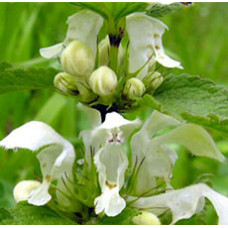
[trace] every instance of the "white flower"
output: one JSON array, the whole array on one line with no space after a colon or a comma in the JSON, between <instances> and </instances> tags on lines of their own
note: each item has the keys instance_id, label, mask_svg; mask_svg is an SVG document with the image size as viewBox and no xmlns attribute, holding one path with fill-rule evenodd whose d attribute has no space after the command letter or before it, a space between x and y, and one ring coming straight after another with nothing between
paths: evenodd
<instances>
[{"instance_id":1,"label":"white flower","mask_svg":"<svg viewBox=\"0 0 228 228\"><path fill-rule=\"evenodd\" d=\"M139 169L136 180L137 180L137 186L136 193L141 194L146 193L156 186L156 178L163 178L166 182L167 186L169 186L169 181L172 174L173 167L177 158L177 154L173 148L169 146L170 143L184 146L195 155L200 156L204 156L223 161L224 157L218 149L210 135L201 127L197 125L182 123L171 117L160 113L156 111L154 111L149 119L144 124L140 131L133 135L131 142L133 168ZM169 128L167 127L174 127L174 129L165 134L158 136L155 135L162 131L161 130Z\"/></svg>"},{"instance_id":2,"label":"white flower","mask_svg":"<svg viewBox=\"0 0 228 228\"><path fill-rule=\"evenodd\" d=\"M17 202L23 201L27 201L33 193L33 191L39 187L40 187L41 183L37 181L33 180L26 180L18 183L15 187L13 192L14 198L16 201Z\"/></svg>"},{"instance_id":3,"label":"white flower","mask_svg":"<svg viewBox=\"0 0 228 228\"><path fill-rule=\"evenodd\" d=\"M164 212L168 207L172 211L173 217L172 225L181 219L185 219L189 218L196 213L200 212L204 206L204 198L208 198L213 205L218 215L219 219L218 225L228 225L228 198L218 193L211 189L205 184L198 184L178 190L173 190L169 192L162 194L150 197L141 198L134 203L133 206L142 209L146 209L158 215ZM129 198L130 201L134 198Z\"/></svg>"},{"instance_id":4,"label":"white flower","mask_svg":"<svg viewBox=\"0 0 228 228\"><path fill-rule=\"evenodd\" d=\"M182 68L179 62L172 59L165 54L164 49L162 43L162 36L167 28L165 24L160 21L156 19L146 15L143 13L135 13L128 16L126 20L126 29L128 33L130 41L129 71L130 73L134 73L143 67L143 69L139 72L138 77L141 79L147 75L149 66L148 62L150 57L151 49L155 52L155 60L165 67L171 67L171 68L175 67Z\"/></svg>"},{"instance_id":5,"label":"white flower","mask_svg":"<svg viewBox=\"0 0 228 228\"><path fill-rule=\"evenodd\" d=\"M125 172L128 166L128 159L123 148L123 144L128 138L132 132L140 126L140 120L138 119L131 121L124 119L120 114L113 112L106 115L105 121L101 124L101 117L99 118L99 113L95 110L88 108L84 106L81 106L87 114L91 117L93 125L93 129L82 132L81 136L82 136L84 143L86 147L87 154L87 158L88 163L91 162L91 157L90 150L92 149L94 155L94 162L97 168L99 178L99 182L101 189L101 195L95 199L95 210L97 214L101 213L103 211L109 216L115 216L121 212L125 208L126 204L125 200L118 194L123 185L124 181Z\"/></svg>"},{"instance_id":6,"label":"white flower","mask_svg":"<svg viewBox=\"0 0 228 228\"><path fill-rule=\"evenodd\" d=\"M15 191L16 200L22 197L16 197L20 195L22 191L25 197L24 199L28 200L28 203L35 205L43 205L50 201L51 197L48 191L51 183L53 180L57 180L57 188L63 189L62 184L63 186L62 179L66 179L66 176L70 178L72 174L72 167L74 162L75 154L74 149L71 143L66 140L57 133L49 126L42 122L32 121L18 128L13 131L5 138L0 142L0 146L6 149L15 149L21 148L28 149L34 152L38 151L37 155L40 165L43 177L42 183L35 188L35 186L30 186L31 182L24 182L20 183L16 186ZM57 197L63 197L57 193Z\"/></svg>"},{"instance_id":7,"label":"white flower","mask_svg":"<svg viewBox=\"0 0 228 228\"><path fill-rule=\"evenodd\" d=\"M149 211L158 215L162 214L167 208L171 209L173 216L172 224L176 223L179 219L189 218L194 214L202 210L204 206L204 197L208 198L213 205L219 217L219 224L228 224L227 213L228 215L228 198L217 193L204 184L195 185L179 190L173 190L169 182L173 167L177 158L176 152L170 147L170 143L180 144L184 146L195 155L200 156L204 156L222 161L224 160L224 157L217 148L210 135L201 127L193 124L181 123L173 118L160 113L156 111L154 111L150 118L145 123L139 132L138 132L132 137L131 144L133 164L133 169L137 168L137 175L135 176L136 186L133 194L137 197L128 197L129 201L135 200L132 206ZM156 178L163 178L169 188L168 192L162 194L149 197L139 197L145 194L152 193L151 191L157 187ZM161 131L169 127L173 127L171 131L166 130L163 135Z\"/></svg>"},{"instance_id":8,"label":"white flower","mask_svg":"<svg viewBox=\"0 0 228 228\"><path fill-rule=\"evenodd\" d=\"M91 130L85 130L81 132L80 136L82 137L84 144L86 148L86 159L89 165L91 161L91 148L94 154L96 154L100 148L106 144L121 144L129 137L133 130L139 127L142 122L138 119L131 121L125 119L119 114L115 112L109 113L105 116L105 120L102 124L101 115L98 110L90 108L81 104L77 105L87 116L91 124Z\"/></svg>"},{"instance_id":9,"label":"white flower","mask_svg":"<svg viewBox=\"0 0 228 228\"><path fill-rule=\"evenodd\" d=\"M97 47L97 36L103 23L103 19L97 14L90 11L84 10L83 10L69 17L67 23L69 26L67 32L66 37L63 43L57 44L53 46L46 48L44 48L40 49L40 55L46 58L51 58L60 56L62 51L63 51L64 47L68 46L72 41L77 40L78 40L82 42L88 46L92 52L95 59Z\"/></svg>"},{"instance_id":10,"label":"white flower","mask_svg":"<svg viewBox=\"0 0 228 228\"><path fill-rule=\"evenodd\" d=\"M99 183L101 188L102 194L95 199L95 207L96 205L95 212L98 214L104 211L106 215L111 216L116 216L125 208L126 204L125 200L118 194L123 185L124 181L125 172L128 166L128 159L125 153L120 144L107 144L100 149L94 157L94 161L98 171L99 179Z\"/></svg>"}]
</instances>

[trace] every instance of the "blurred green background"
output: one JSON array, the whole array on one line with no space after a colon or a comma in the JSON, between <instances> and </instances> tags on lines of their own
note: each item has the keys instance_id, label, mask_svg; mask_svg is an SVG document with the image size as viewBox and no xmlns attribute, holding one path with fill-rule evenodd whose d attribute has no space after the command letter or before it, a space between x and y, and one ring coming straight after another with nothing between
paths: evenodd
<instances>
[{"instance_id":1,"label":"blurred green background","mask_svg":"<svg viewBox=\"0 0 228 228\"><path fill-rule=\"evenodd\" d=\"M196 74L209 78L222 85L228 87L228 70L227 66L228 52L228 44L227 40L228 34L228 3L196 3L191 7L185 7L161 19L168 25L169 29L164 36L164 45L170 55L181 61L185 72ZM39 55L39 49L62 41L65 37L67 17L76 12L73 5L65 3L0 3L0 61L8 61L19 67L56 65L55 63L42 59ZM76 145L79 131L87 126L83 116L75 107L75 100L58 94L53 94L48 91L23 91L0 95L0 139L7 135L10 131L28 121L35 120L43 121L51 125L59 132ZM180 157L174 169L173 186L180 187L203 181L213 186L213 188L228 196L228 164L220 164L210 159L198 158L192 156L180 147ZM38 166L34 157L27 150L19 153L7 152L0 149L0 207L14 207L15 203L12 196L13 186L21 179L34 179L37 174L33 166ZM212 132L213 136L222 152L228 157L228 141ZM214 223L216 215L209 209L209 222ZM181 70L173 70L180 74Z\"/></svg>"}]
</instances>

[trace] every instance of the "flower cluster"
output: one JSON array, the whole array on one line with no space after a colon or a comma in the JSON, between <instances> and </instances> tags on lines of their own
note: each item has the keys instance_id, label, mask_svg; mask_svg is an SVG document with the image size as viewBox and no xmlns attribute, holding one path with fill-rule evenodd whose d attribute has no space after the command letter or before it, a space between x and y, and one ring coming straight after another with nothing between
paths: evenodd
<instances>
[{"instance_id":1,"label":"flower cluster","mask_svg":"<svg viewBox=\"0 0 228 228\"><path fill-rule=\"evenodd\" d=\"M104 24L103 18L97 14L89 11L83 10L70 17L67 22L69 27L64 42L50 47L41 49L40 52L43 57L48 58L59 57L63 72L58 74L54 81L55 86L64 93L78 96L81 102L89 104L90 106L101 105L111 106L112 105L125 107L141 97L146 93L151 93L162 84L163 78L161 74L156 69L156 64L160 64L166 67L172 68L175 67L182 68L179 62L172 59L165 54L162 42L162 36L167 26L157 19L150 17L143 13L135 13L126 17L126 24L124 28L121 28L119 34L107 34L105 38L99 42L97 41L99 32ZM128 38L128 45L123 41Z\"/></svg>"},{"instance_id":2,"label":"flower cluster","mask_svg":"<svg viewBox=\"0 0 228 228\"><path fill-rule=\"evenodd\" d=\"M210 135L201 127L197 125L180 122L172 117L154 111L150 117L143 125L140 118L132 121L125 119L119 114L115 112L107 114L104 122L102 123L99 111L80 105L80 107L90 119L91 129L82 131L80 135L85 145L85 163L90 170L94 164L97 171L100 193L94 199L95 214L104 213L108 216L115 216L121 213L126 205L146 211L133 219L136 223L142 220L147 219L159 222L156 216L162 214L167 208L172 211L174 223L183 218L188 218L202 210L204 206L204 197L208 198L214 206L219 218L219 224L227 224L228 198L217 193L204 184L198 184L178 190L173 189L170 183L170 179L172 175L172 170L178 156L172 145L177 144L185 146L191 153L197 156L204 156L222 161L224 157L217 148ZM29 204L43 205L51 201L50 188L52 181L57 180L55 195L59 205L66 206L72 204L78 204L78 202L68 200L73 193L68 188L74 189L73 177L77 169L73 168L75 153L72 145L55 132L52 128L41 122L30 122L15 130L0 142L0 146L9 149L26 148L32 151L38 151L37 156L40 162L43 178L42 184L37 181L22 181L15 187L14 196L17 201L28 200ZM161 131L168 128L172 130Z\"/></svg>"}]
</instances>

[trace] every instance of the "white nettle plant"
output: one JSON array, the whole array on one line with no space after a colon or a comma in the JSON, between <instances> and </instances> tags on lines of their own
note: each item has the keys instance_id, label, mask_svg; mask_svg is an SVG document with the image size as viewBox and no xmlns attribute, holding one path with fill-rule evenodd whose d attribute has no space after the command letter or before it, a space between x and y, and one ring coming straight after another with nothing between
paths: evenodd
<instances>
[{"instance_id":1,"label":"white nettle plant","mask_svg":"<svg viewBox=\"0 0 228 228\"><path fill-rule=\"evenodd\" d=\"M140 119L128 120L116 112L107 113L103 123L100 112L82 105L78 105L91 120L91 129L82 131L80 135L85 147L85 164L90 170L94 164L97 172L100 189L100 194L94 198L94 206L96 214L104 213L108 216L115 216L121 213L127 205L144 212L132 220L137 224L160 224L158 216L170 209L173 215L172 224L183 218L189 218L203 209L206 197L211 201L219 217L219 224L228 224L228 198L217 193L204 184L199 184L176 190L172 188L170 181L175 163L178 157L173 144L182 145L194 155L208 157L220 161L224 161L224 157L217 148L213 140L206 130L195 124L184 123L155 110L144 124ZM94 12L83 10L70 17L67 22L69 26L65 39L62 43L40 50L41 55L46 58L59 58L64 72L60 73L55 77L54 84L58 89L67 94L80 94L83 102L90 102L97 96L101 97L106 105L112 105L112 98L121 83L121 77L126 76L126 81L122 87L124 96L130 100L141 97L151 85L155 90L164 80L160 73L155 71L154 64L158 63L169 68L182 68L180 63L166 55L162 44L162 36L167 26L157 19L148 16L144 13L134 13L126 17L126 25L125 30L129 39L129 51L124 50L120 42L118 49L117 63L119 63L127 56L128 62L125 74L119 75L109 66L110 60L111 39L107 36L98 44L97 37L104 23L103 18ZM75 153L73 145L44 123L34 121L26 124L15 130L0 142L0 146L6 149L16 149L23 148L33 151L39 160L43 178L41 182L34 180L24 180L17 184L14 190L14 197L17 202L24 201L37 206L47 204L52 198L50 190L53 184L58 205L62 209L72 211L74 202L69 200L69 189L74 188L74 174L77 170L73 168L75 160ZM163 181L163 193L156 192L161 180Z\"/></svg>"},{"instance_id":2,"label":"white nettle plant","mask_svg":"<svg viewBox=\"0 0 228 228\"><path fill-rule=\"evenodd\" d=\"M228 208L228 198L217 193L204 184L198 184L178 190L173 190L169 182L173 167L177 158L177 154L170 143L180 144L184 146L195 155L210 157L223 162L224 158L217 148L211 137L202 127L192 124L182 123L169 116L154 111L149 119L142 125L139 119L132 121L126 120L119 114L114 112L106 115L105 121L101 124L101 117L98 111L84 106L80 106L90 118L92 126L92 130L85 130L81 134L86 150L86 162L89 164L94 161L98 173L101 195L94 199L95 212L98 214L103 211L109 216L117 216L126 206L127 201L131 207L145 210L149 213L160 215L168 208L173 212L173 223L184 218L188 218L202 210L204 206L204 197L208 198L214 206L219 218L219 224L228 224L227 216ZM15 130L8 136L0 142L0 146L9 149L25 148L34 151L40 150L37 156L40 162L43 178L42 184L35 181L22 181L15 187L14 194L16 201L28 200L28 203L36 205L44 205L50 201L51 196L48 190L53 180L57 180L60 189L62 186L62 178L66 177L66 173L70 178L73 172L72 168L75 156L74 149L70 142L66 141L51 128L45 124L40 122L30 122ZM156 187L156 178L163 178L167 184L168 190L164 193L146 197L143 195ZM135 187L129 193L126 188L125 193L121 195L120 190L126 187L127 183L125 176L128 168L133 181L131 185ZM129 139L132 134L130 146L131 146L131 156L129 156L129 151L126 145ZM171 126L173 129L161 135L161 130ZM133 166L129 167L129 157L132 165ZM91 154L91 147L94 152ZM134 220L139 221L140 217ZM67 189L62 188L62 192ZM134 174L137 169L137 175Z\"/></svg>"}]
</instances>

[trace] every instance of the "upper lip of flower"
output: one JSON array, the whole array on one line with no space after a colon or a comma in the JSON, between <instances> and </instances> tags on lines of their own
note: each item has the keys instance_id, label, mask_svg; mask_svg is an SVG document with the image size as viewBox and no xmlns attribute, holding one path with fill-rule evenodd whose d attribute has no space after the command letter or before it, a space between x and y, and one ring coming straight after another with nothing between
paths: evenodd
<instances>
[{"instance_id":1,"label":"upper lip of flower","mask_svg":"<svg viewBox=\"0 0 228 228\"><path fill-rule=\"evenodd\" d=\"M182 68L179 62L172 59L165 54L164 49L162 43L162 36L164 32L168 28L165 24L158 20L154 18L148 16L143 13L135 13L128 16L126 20L126 29L128 33L130 41L130 50L129 65L129 69L130 73L134 73L144 65L143 69L139 73L137 77L141 79L145 77L148 73L149 64L148 59L149 61L148 55L153 48L155 55L155 60L165 67L175 67Z\"/></svg>"},{"instance_id":2,"label":"upper lip of flower","mask_svg":"<svg viewBox=\"0 0 228 228\"><path fill-rule=\"evenodd\" d=\"M95 59L96 54L97 44L97 36L100 29L103 24L103 18L101 17L97 14L93 12L87 10L83 10L73 15L68 18L67 22L69 26L66 36L66 37L63 43L60 43L50 47L40 49L40 55L46 58L51 58L56 57L60 55L65 46L69 45L70 42L74 40L79 40L83 42L90 48L93 53Z\"/></svg>"}]
</instances>

